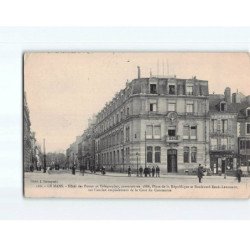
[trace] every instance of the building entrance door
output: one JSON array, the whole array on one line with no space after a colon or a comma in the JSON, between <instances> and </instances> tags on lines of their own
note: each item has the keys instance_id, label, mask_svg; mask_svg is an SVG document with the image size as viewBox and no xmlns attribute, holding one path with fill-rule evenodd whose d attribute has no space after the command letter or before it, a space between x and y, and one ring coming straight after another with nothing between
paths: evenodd
<instances>
[{"instance_id":1,"label":"building entrance door","mask_svg":"<svg viewBox=\"0 0 250 250\"><path fill-rule=\"evenodd\" d=\"M170 149L168 150L167 151L167 168L169 173L177 173L177 150L175 149Z\"/></svg>"}]
</instances>

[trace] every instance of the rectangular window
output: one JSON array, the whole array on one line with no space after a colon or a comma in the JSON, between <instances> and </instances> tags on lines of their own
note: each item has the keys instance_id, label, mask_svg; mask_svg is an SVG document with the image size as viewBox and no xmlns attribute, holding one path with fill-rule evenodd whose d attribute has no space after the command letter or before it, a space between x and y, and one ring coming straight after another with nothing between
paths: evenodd
<instances>
[{"instance_id":1,"label":"rectangular window","mask_svg":"<svg viewBox=\"0 0 250 250\"><path fill-rule=\"evenodd\" d=\"M127 107L127 116L129 116L129 107Z\"/></svg>"},{"instance_id":2,"label":"rectangular window","mask_svg":"<svg viewBox=\"0 0 250 250\"><path fill-rule=\"evenodd\" d=\"M184 158L183 161L184 159L184 163L189 163L189 147L184 147L184 156L183 154Z\"/></svg>"},{"instance_id":3,"label":"rectangular window","mask_svg":"<svg viewBox=\"0 0 250 250\"><path fill-rule=\"evenodd\" d=\"M222 133L226 133L228 129L228 120L222 120Z\"/></svg>"},{"instance_id":4,"label":"rectangular window","mask_svg":"<svg viewBox=\"0 0 250 250\"><path fill-rule=\"evenodd\" d=\"M217 130L217 120L216 119L212 119L212 131L214 134Z\"/></svg>"},{"instance_id":5,"label":"rectangular window","mask_svg":"<svg viewBox=\"0 0 250 250\"><path fill-rule=\"evenodd\" d=\"M187 95L193 95L193 86L187 86L186 89Z\"/></svg>"},{"instance_id":6,"label":"rectangular window","mask_svg":"<svg viewBox=\"0 0 250 250\"><path fill-rule=\"evenodd\" d=\"M183 139L189 139L189 126L184 126L183 129Z\"/></svg>"},{"instance_id":7,"label":"rectangular window","mask_svg":"<svg viewBox=\"0 0 250 250\"><path fill-rule=\"evenodd\" d=\"M194 111L194 104L192 103L187 103L186 106L186 112L189 113L193 113Z\"/></svg>"},{"instance_id":8,"label":"rectangular window","mask_svg":"<svg viewBox=\"0 0 250 250\"><path fill-rule=\"evenodd\" d=\"M155 112L157 107L156 108L156 103L150 103L150 109L148 109L152 112Z\"/></svg>"},{"instance_id":9,"label":"rectangular window","mask_svg":"<svg viewBox=\"0 0 250 250\"><path fill-rule=\"evenodd\" d=\"M168 136L172 137L176 136L176 127L174 126L170 126L168 129Z\"/></svg>"},{"instance_id":10,"label":"rectangular window","mask_svg":"<svg viewBox=\"0 0 250 250\"><path fill-rule=\"evenodd\" d=\"M250 116L250 109L247 109L247 116Z\"/></svg>"},{"instance_id":11,"label":"rectangular window","mask_svg":"<svg viewBox=\"0 0 250 250\"><path fill-rule=\"evenodd\" d=\"M160 163L161 161L161 147L157 147L159 146L155 147L155 163Z\"/></svg>"},{"instance_id":12,"label":"rectangular window","mask_svg":"<svg viewBox=\"0 0 250 250\"><path fill-rule=\"evenodd\" d=\"M126 141L130 141L130 127L128 127L130 126L126 127Z\"/></svg>"},{"instance_id":13,"label":"rectangular window","mask_svg":"<svg viewBox=\"0 0 250 250\"><path fill-rule=\"evenodd\" d=\"M220 111L225 111L226 109L226 103L221 103L220 107L221 107Z\"/></svg>"},{"instance_id":14,"label":"rectangular window","mask_svg":"<svg viewBox=\"0 0 250 250\"><path fill-rule=\"evenodd\" d=\"M121 149L121 153L122 163L124 163L124 149Z\"/></svg>"},{"instance_id":15,"label":"rectangular window","mask_svg":"<svg viewBox=\"0 0 250 250\"><path fill-rule=\"evenodd\" d=\"M247 123L247 132L246 130L247 134L250 134L250 123Z\"/></svg>"},{"instance_id":16,"label":"rectangular window","mask_svg":"<svg viewBox=\"0 0 250 250\"><path fill-rule=\"evenodd\" d=\"M176 111L176 103L174 102L170 102L172 103L168 103L168 111Z\"/></svg>"},{"instance_id":17,"label":"rectangular window","mask_svg":"<svg viewBox=\"0 0 250 250\"><path fill-rule=\"evenodd\" d=\"M161 126L154 126L153 130L154 128L154 139L160 139L161 137Z\"/></svg>"},{"instance_id":18,"label":"rectangular window","mask_svg":"<svg viewBox=\"0 0 250 250\"><path fill-rule=\"evenodd\" d=\"M147 146L147 163L152 163L153 162L153 158L152 160L153 156L153 147L151 146Z\"/></svg>"},{"instance_id":19,"label":"rectangular window","mask_svg":"<svg viewBox=\"0 0 250 250\"><path fill-rule=\"evenodd\" d=\"M221 132L221 120L217 120L217 132Z\"/></svg>"},{"instance_id":20,"label":"rectangular window","mask_svg":"<svg viewBox=\"0 0 250 250\"><path fill-rule=\"evenodd\" d=\"M217 139L215 138L211 138L210 143L211 141L211 148L212 150L216 150L217 148Z\"/></svg>"},{"instance_id":21,"label":"rectangular window","mask_svg":"<svg viewBox=\"0 0 250 250\"><path fill-rule=\"evenodd\" d=\"M191 134L190 139L197 139L197 127L195 126L191 126Z\"/></svg>"},{"instance_id":22,"label":"rectangular window","mask_svg":"<svg viewBox=\"0 0 250 250\"><path fill-rule=\"evenodd\" d=\"M197 161L197 148L196 147L192 147L191 150L191 161L192 163L196 163Z\"/></svg>"},{"instance_id":23,"label":"rectangular window","mask_svg":"<svg viewBox=\"0 0 250 250\"><path fill-rule=\"evenodd\" d=\"M169 94L174 95L175 95L176 91L175 89L175 85L169 85Z\"/></svg>"},{"instance_id":24,"label":"rectangular window","mask_svg":"<svg viewBox=\"0 0 250 250\"><path fill-rule=\"evenodd\" d=\"M147 125L146 128L146 138L148 139L152 139L153 137L153 126L151 125Z\"/></svg>"},{"instance_id":25,"label":"rectangular window","mask_svg":"<svg viewBox=\"0 0 250 250\"><path fill-rule=\"evenodd\" d=\"M227 138L221 138L221 148L222 150L226 150L227 148Z\"/></svg>"},{"instance_id":26,"label":"rectangular window","mask_svg":"<svg viewBox=\"0 0 250 250\"><path fill-rule=\"evenodd\" d=\"M156 88L156 84L150 84L150 93L153 94L157 94Z\"/></svg>"}]
</instances>

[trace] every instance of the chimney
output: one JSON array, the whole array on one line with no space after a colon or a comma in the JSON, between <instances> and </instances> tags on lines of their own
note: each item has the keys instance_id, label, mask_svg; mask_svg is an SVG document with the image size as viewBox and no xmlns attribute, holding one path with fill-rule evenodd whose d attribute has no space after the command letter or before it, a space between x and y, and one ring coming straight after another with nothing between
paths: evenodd
<instances>
[{"instance_id":1,"label":"chimney","mask_svg":"<svg viewBox=\"0 0 250 250\"><path fill-rule=\"evenodd\" d=\"M141 67L137 66L138 72L138 79L140 79L140 73L141 75L140 69L140 68Z\"/></svg>"},{"instance_id":2,"label":"chimney","mask_svg":"<svg viewBox=\"0 0 250 250\"><path fill-rule=\"evenodd\" d=\"M227 87L224 92L225 101L230 104L232 103L231 89L228 87Z\"/></svg>"}]
</instances>

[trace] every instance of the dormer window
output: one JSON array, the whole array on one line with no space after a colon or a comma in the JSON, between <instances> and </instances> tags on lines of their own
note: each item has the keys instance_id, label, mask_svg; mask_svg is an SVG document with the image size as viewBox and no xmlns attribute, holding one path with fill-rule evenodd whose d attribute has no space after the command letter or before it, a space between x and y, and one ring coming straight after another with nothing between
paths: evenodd
<instances>
[{"instance_id":1,"label":"dormer window","mask_svg":"<svg viewBox=\"0 0 250 250\"><path fill-rule=\"evenodd\" d=\"M176 92L175 85L169 85L169 94L174 95L175 95Z\"/></svg>"},{"instance_id":2,"label":"dormer window","mask_svg":"<svg viewBox=\"0 0 250 250\"><path fill-rule=\"evenodd\" d=\"M248 116L249 118L250 114L250 107L246 109L246 116Z\"/></svg>"},{"instance_id":3,"label":"dormer window","mask_svg":"<svg viewBox=\"0 0 250 250\"><path fill-rule=\"evenodd\" d=\"M227 110L227 106L226 102L221 102L220 105L220 111L226 111Z\"/></svg>"},{"instance_id":4,"label":"dormer window","mask_svg":"<svg viewBox=\"0 0 250 250\"><path fill-rule=\"evenodd\" d=\"M157 94L156 85L157 84L150 84L150 93L153 94Z\"/></svg>"},{"instance_id":5,"label":"dormer window","mask_svg":"<svg viewBox=\"0 0 250 250\"><path fill-rule=\"evenodd\" d=\"M193 86L192 85L189 85L186 87L186 91L187 95L193 95Z\"/></svg>"}]
</instances>

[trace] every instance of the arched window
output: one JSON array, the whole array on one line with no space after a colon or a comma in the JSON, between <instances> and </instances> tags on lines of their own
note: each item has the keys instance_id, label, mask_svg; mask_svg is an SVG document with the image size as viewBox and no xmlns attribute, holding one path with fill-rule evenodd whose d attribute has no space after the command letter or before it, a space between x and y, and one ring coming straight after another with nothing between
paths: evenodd
<instances>
[{"instance_id":1,"label":"arched window","mask_svg":"<svg viewBox=\"0 0 250 250\"><path fill-rule=\"evenodd\" d=\"M197 148L196 147L192 147L191 150L191 162L196 163L197 161Z\"/></svg>"},{"instance_id":2,"label":"arched window","mask_svg":"<svg viewBox=\"0 0 250 250\"><path fill-rule=\"evenodd\" d=\"M155 148L155 163L160 163L161 161L161 147L157 146Z\"/></svg>"},{"instance_id":3,"label":"arched window","mask_svg":"<svg viewBox=\"0 0 250 250\"><path fill-rule=\"evenodd\" d=\"M183 159L184 163L189 163L189 147L184 147L184 152L183 156L184 158Z\"/></svg>"},{"instance_id":4,"label":"arched window","mask_svg":"<svg viewBox=\"0 0 250 250\"><path fill-rule=\"evenodd\" d=\"M147 161L148 163L152 163L153 162L153 158L152 160L153 156L153 147L151 146L147 146Z\"/></svg>"}]
</instances>

